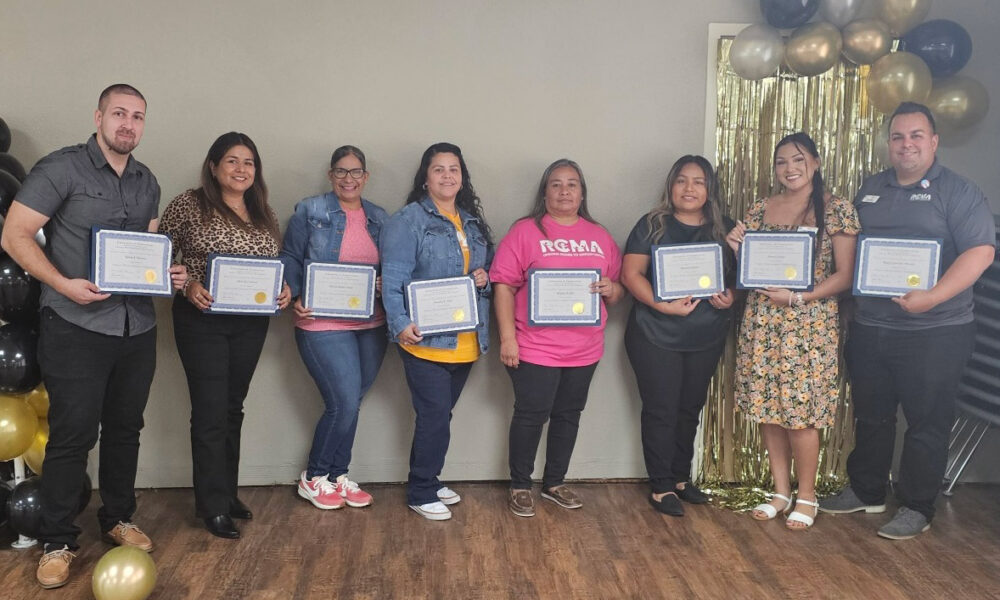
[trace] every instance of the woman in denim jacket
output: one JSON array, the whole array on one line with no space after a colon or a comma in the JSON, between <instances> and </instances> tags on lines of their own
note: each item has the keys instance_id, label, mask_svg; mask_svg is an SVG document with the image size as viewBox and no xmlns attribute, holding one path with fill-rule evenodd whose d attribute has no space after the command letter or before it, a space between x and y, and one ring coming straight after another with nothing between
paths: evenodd
<instances>
[{"instance_id":1,"label":"woman in denim jacket","mask_svg":"<svg viewBox=\"0 0 1000 600\"><path fill-rule=\"evenodd\" d=\"M491 235L459 147L448 143L436 143L424 152L405 206L387 221L380 243L383 263L383 298L390 338L397 343L411 393L416 421L411 451L407 501L412 509L430 520L446 520L452 516L447 506L459 502L460 496L439 482L450 439L451 414L474 363L488 348L489 292L488 269L494 255ZM475 331L423 336L409 316L404 300L406 286L411 280L453 277L465 274L472 276L479 291L478 302L479 322Z\"/></svg>"},{"instance_id":2,"label":"woman in denim jacket","mask_svg":"<svg viewBox=\"0 0 1000 600\"><path fill-rule=\"evenodd\" d=\"M380 265L378 248L382 227L388 216L384 209L360 197L369 176L362 150L352 146L342 146L333 152L329 174L332 192L302 200L296 207L287 228L281 253L286 278L292 291L296 321L295 338L301 355L323 398L325 409L317 424L306 470L302 472L298 485L298 494L320 509L336 509L344 506L363 507L372 504L372 497L347 477L362 398L371 386L382 363L387 344L384 312L378 304L371 320L314 318L310 309L303 307L301 300L306 260ZM381 289L381 279L376 278L376 293Z\"/></svg>"}]
</instances>

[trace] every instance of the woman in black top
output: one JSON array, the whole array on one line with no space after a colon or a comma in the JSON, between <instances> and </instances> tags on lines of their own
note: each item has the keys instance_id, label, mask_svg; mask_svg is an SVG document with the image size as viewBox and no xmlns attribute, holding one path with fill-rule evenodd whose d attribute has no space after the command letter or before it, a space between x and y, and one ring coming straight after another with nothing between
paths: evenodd
<instances>
[{"instance_id":1,"label":"woman in black top","mask_svg":"<svg viewBox=\"0 0 1000 600\"><path fill-rule=\"evenodd\" d=\"M724 238L734 224L732 220L722 217L716 176L711 164L701 156L686 155L677 160L669 172L661 203L635 224L626 244L621 277L622 282L636 300L630 315L625 336L626 350L637 380L642 403L641 428L644 457L652 488L650 503L661 513L681 517L684 513L681 501L704 504L709 498L690 481L693 446L701 410L706 400L707 389L723 349L731 318L733 298L732 283L735 273L735 259ZM690 297L658 303L653 292L651 246L689 242L717 242L722 246L726 289L704 300Z\"/></svg>"}]
</instances>

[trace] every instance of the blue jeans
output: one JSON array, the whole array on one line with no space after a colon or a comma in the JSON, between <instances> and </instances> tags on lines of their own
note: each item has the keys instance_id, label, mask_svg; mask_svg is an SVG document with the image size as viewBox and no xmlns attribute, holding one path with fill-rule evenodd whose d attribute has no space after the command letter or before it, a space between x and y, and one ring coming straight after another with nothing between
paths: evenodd
<instances>
[{"instance_id":1,"label":"blue jeans","mask_svg":"<svg viewBox=\"0 0 1000 600\"><path fill-rule=\"evenodd\" d=\"M438 478L443 468L450 441L450 422L452 413L474 363L441 363L418 358L399 348L416 418L409 466L407 501L409 505L421 505L438 501L437 490L442 487Z\"/></svg>"},{"instance_id":2,"label":"blue jeans","mask_svg":"<svg viewBox=\"0 0 1000 600\"><path fill-rule=\"evenodd\" d=\"M317 424L307 466L307 478L328 475L331 480L348 472L362 398L373 383L383 360L387 344L385 326L363 330L341 331L308 331L295 328L295 338L304 363L316 383L325 404L325 409Z\"/></svg>"}]
</instances>

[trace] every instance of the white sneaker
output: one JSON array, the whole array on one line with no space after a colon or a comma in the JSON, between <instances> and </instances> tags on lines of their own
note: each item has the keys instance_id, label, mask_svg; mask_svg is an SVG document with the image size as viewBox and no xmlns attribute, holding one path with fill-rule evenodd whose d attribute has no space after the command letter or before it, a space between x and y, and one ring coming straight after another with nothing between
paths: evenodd
<instances>
[{"instance_id":1,"label":"white sneaker","mask_svg":"<svg viewBox=\"0 0 1000 600\"><path fill-rule=\"evenodd\" d=\"M442 487L435 492L441 503L448 505L452 505L461 501L461 497L459 494L447 487Z\"/></svg>"},{"instance_id":2,"label":"white sneaker","mask_svg":"<svg viewBox=\"0 0 1000 600\"><path fill-rule=\"evenodd\" d=\"M421 505L409 505L409 507L425 518L431 520L449 520L452 516L451 512L442 502L433 502Z\"/></svg>"}]
</instances>

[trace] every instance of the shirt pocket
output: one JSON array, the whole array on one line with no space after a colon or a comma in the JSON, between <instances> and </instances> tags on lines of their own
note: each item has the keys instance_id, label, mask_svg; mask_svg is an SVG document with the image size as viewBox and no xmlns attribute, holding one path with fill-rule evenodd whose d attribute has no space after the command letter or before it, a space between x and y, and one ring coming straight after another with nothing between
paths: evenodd
<instances>
[{"instance_id":1,"label":"shirt pocket","mask_svg":"<svg viewBox=\"0 0 1000 600\"><path fill-rule=\"evenodd\" d=\"M119 201L109 191L98 186L87 186L73 194L65 204L62 211L66 220L81 227L89 228L93 226L97 226L102 228L123 229L127 223L126 216Z\"/></svg>"},{"instance_id":2,"label":"shirt pocket","mask_svg":"<svg viewBox=\"0 0 1000 600\"><path fill-rule=\"evenodd\" d=\"M315 259L323 260L329 258L330 249L330 241L333 230L332 223L328 220L320 219L313 217L307 218L308 226L309 241L308 246L308 256Z\"/></svg>"},{"instance_id":3,"label":"shirt pocket","mask_svg":"<svg viewBox=\"0 0 1000 600\"><path fill-rule=\"evenodd\" d=\"M418 261L431 271L436 273L448 271L448 264L440 262L447 260L452 254L452 246L458 243L452 240L451 232L445 227L431 227L424 231L419 250Z\"/></svg>"}]
</instances>

